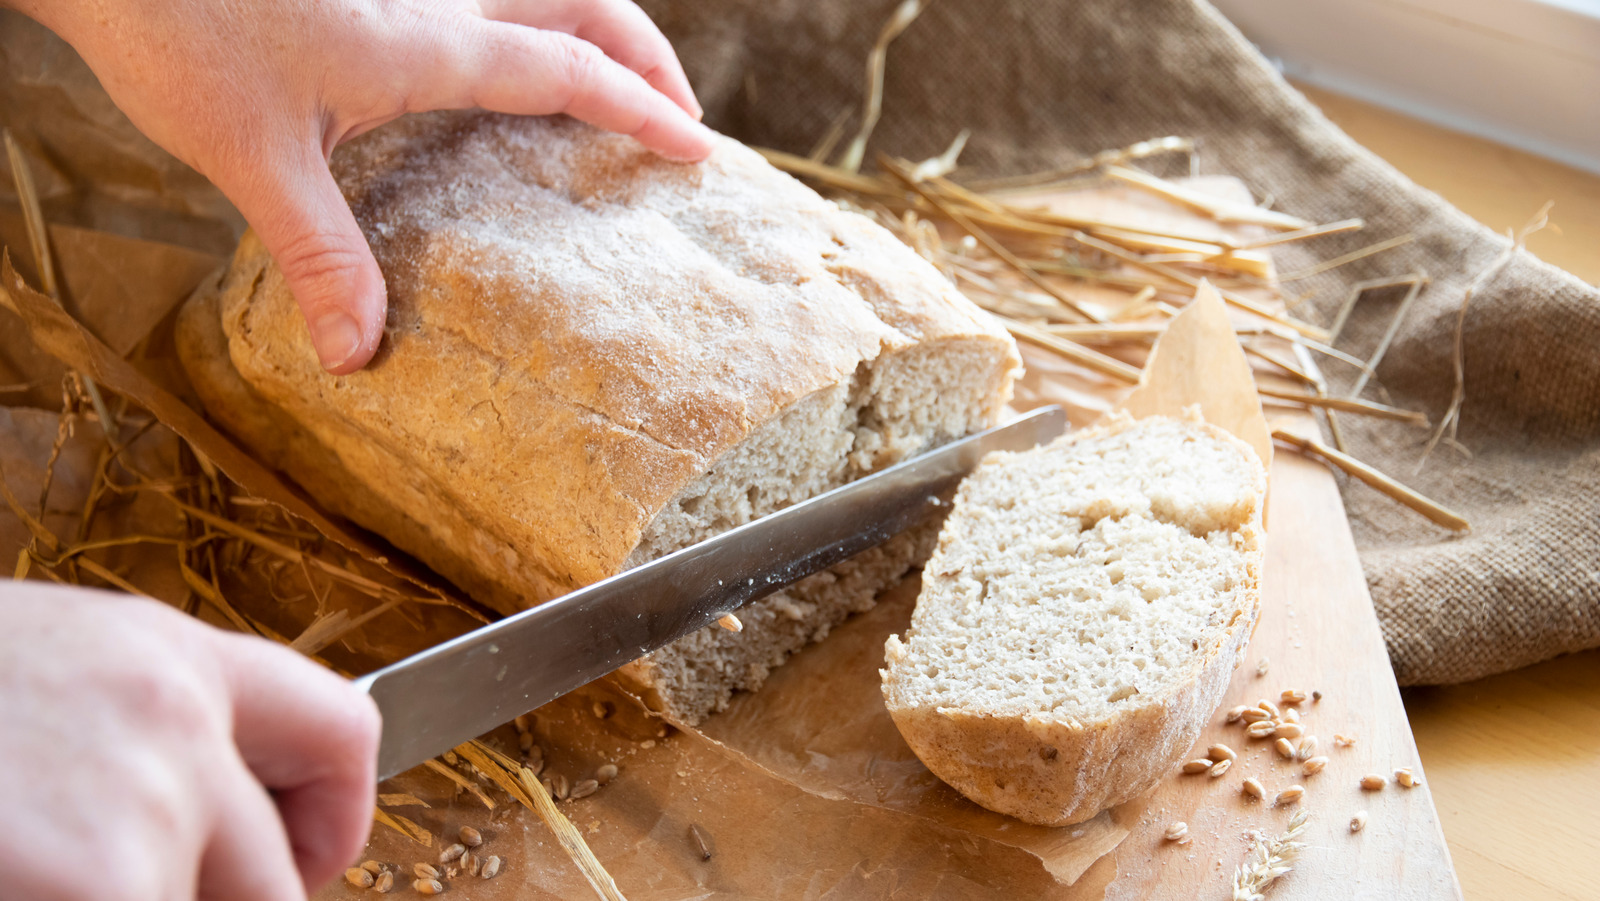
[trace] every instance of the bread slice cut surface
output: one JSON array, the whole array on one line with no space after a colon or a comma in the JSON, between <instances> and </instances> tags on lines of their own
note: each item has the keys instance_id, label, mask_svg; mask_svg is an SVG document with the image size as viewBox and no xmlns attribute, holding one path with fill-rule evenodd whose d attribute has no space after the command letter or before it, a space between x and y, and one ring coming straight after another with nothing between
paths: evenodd
<instances>
[{"instance_id":1,"label":"bread slice cut surface","mask_svg":"<svg viewBox=\"0 0 1600 901\"><path fill-rule=\"evenodd\" d=\"M888 639L883 684L886 703L902 734L929 769L981 805L1039 824L1075 823L1144 792L1188 750L1220 698L1257 618L1265 475L1250 447L1203 422L1163 418L1121 419L1028 452L994 454L963 484L924 575L924 583L907 635Z\"/></svg>"}]
</instances>

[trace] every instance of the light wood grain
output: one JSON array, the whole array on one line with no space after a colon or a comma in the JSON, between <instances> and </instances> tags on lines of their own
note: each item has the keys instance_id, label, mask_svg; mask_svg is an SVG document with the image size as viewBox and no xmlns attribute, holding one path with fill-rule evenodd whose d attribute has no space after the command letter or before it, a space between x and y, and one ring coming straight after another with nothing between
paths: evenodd
<instances>
[{"instance_id":1,"label":"light wood grain","mask_svg":"<svg viewBox=\"0 0 1600 901\"><path fill-rule=\"evenodd\" d=\"M1547 199L1556 201L1551 216L1551 227L1530 237L1526 248L1537 256L1590 282L1600 284L1600 177L1480 138L1423 123L1407 116L1304 85L1297 85L1342 129L1424 187L1437 192L1460 209L1499 232L1523 225Z\"/></svg>"},{"instance_id":2,"label":"light wood grain","mask_svg":"<svg viewBox=\"0 0 1600 901\"><path fill-rule=\"evenodd\" d=\"M1466 898L1470 899L1531 898L1571 899L1595 897L1593 839L1600 831L1600 699L1600 652L1587 652L1501 676L1457 686L1404 690L1403 695ZM1489 226L1503 230L1548 200L1554 200L1553 228L1532 237L1530 249L1591 283L1600 283L1600 177L1323 91L1303 88L1339 126L1418 182Z\"/></svg>"}]
</instances>

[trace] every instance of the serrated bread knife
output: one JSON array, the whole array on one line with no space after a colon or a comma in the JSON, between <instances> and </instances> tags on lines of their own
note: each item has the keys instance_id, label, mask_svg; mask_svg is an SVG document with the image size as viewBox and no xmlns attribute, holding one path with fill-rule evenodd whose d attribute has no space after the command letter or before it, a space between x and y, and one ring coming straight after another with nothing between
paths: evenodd
<instances>
[{"instance_id":1,"label":"serrated bread knife","mask_svg":"<svg viewBox=\"0 0 1600 901\"><path fill-rule=\"evenodd\" d=\"M1066 418L1060 406L1037 409L1005 425L967 437L643 565L585 587L432 648L354 681L376 701L383 718L377 773L384 779L406 770L701 628L751 602L881 543L921 520L933 504L992 451L1030 449L1064 432Z\"/></svg>"}]
</instances>

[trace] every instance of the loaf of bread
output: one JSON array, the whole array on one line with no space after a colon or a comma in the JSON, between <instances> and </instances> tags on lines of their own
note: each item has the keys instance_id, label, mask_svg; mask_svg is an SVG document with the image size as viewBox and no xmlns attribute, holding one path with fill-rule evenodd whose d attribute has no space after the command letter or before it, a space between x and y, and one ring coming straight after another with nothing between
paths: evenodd
<instances>
[{"instance_id":1,"label":"loaf of bread","mask_svg":"<svg viewBox=\"0 0 1600 901\"><path fill-rule=\"evenodd\" d=\"M919 256L864 216L842 211L731 139L695 166L664 162L632 141L569 120L457 112L408 117L362 137L336 152L331 166L384 271L391 303L382 348L368 369L340 377L322 372L284 278L254 236L246 235L218 292L197 294L180 314L179 354L211 417L331 508L391 540L495 610L513 613L801 500L997 421L1020 363L1010 337ZM664 710L691 722L725 702L731 690L758 686L771 667L857 609L916 562L916 536L906 536L746 609L742 634L711 629L629 667L631 682Z\"/></svg>"},{"instance_id":2,"label":"loaf of bread","mask_svg":"<svg viewBox=\"0 0 1600 901\"><path fill-rule=\"evenodd\" d=\"M923 586L906 636L888 638L882 692L903 738L933 773L982 806L1043 826L1077 823L1150 790L1188 752L1219 702L1254 627L1258 613L1265 473L1251 447L1204 422L1157 417L1134 420L1123 417L1028 452L993 454L963 482L923 575Z\"/></svg>"}]
</instances>

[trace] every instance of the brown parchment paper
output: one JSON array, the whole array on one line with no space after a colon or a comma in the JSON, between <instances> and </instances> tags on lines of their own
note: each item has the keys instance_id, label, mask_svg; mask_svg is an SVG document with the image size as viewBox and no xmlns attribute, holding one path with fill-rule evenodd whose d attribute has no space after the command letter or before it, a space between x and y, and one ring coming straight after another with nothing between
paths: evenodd
<instances>
[{"instance_id":1,"label":"brown parchment paper","mask_svg":"<svg viewBox=\"0 0 1600 901\"><path fill-rule=\"evenodd\" d=\"M1202 282L1193 299L1168 325L1145 364L1139 385L1120 402L1119 409L1137 418L1154 415L1180 417L1187 408L1197 407L1206 421L1230 432L1254 448L1265 469L1270 469L1273 445L1252 369L1235 336L1234 327L1222 298L1208 282Z\"/></svg>"}]
</instances>

